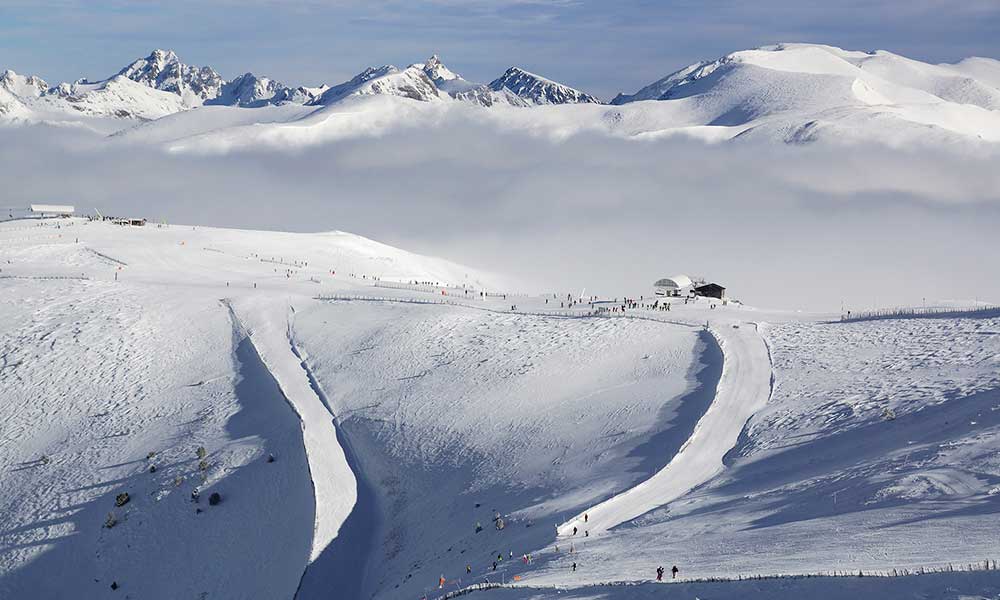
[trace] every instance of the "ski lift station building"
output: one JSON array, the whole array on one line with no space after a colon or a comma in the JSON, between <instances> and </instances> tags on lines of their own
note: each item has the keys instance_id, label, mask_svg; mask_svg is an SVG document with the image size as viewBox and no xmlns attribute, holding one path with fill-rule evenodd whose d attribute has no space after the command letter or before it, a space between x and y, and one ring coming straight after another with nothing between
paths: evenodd
<instances>
[{"instance_id":1,"label":"ski lift station building","mask_svg":"<svg viewBox=\"0 0 1000 600\"><path fill-rule=\"evenodd\" d=\"M693 284L692 280L687 275L675 275L675 276L660 279L654 283L654 291L657 296L676 296L681 294L690 290Z\"/></svg>"}]
</instances>

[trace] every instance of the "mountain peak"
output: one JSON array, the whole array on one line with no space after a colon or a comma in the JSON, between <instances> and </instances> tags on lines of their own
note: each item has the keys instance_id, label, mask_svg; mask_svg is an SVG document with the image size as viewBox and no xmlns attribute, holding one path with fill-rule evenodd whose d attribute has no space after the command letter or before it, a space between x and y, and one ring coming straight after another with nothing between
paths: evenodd
<instances>
[{"instance_id":1,"label":"mountain peak","mask_svg":"<svg viewBox=\"0 0 1000 600\"><path fill-rule=\"evenodd\" d=\"M167 62L178 62L179 60L176 54L173 50L165 49L154 49L150 54L148 58L153 60Z\"/></svg>"},{"instance_id":2,"label":"mountain peak","mask_svg":"<svg viewBox=\"0 0 1000 600\"><path fill-rule=\"evenodd\" d=\"M490 83L488 87L495 91L507 90L532 104L561 104L584 103L601 103L599 99L574 88L556 82L513 65L499 78Z\"/></svg>"},{"instance_id":3,"label":"mountain peak","mask_svg":"<svg viewBox=\"0 0 1000 600\"><path fill-rule=\"evenodd\" d=\"M0 76L0 86L17 96L24 97L34 96L35 97L42 95L48 88L48 84L43 80L36 76L26 76L20 75L10 69L6 69Z\"/></svg>"},{"instance_id":4,"label":"mountain peak","mask_svg":"<svg viewBox=\"0 0 1000 600\"><path fill-rule=\"evenodd\" d=\"M138 59L121 70L118 74L134 81L155 89L181 94L182 88L185 93L192 93L203 101L217 97L221 91L224 81L220 75L209 67L196 67L183 64L173 50L155 49L146 57Z\"/></svg>"},{"instance_id":5,"label":"mountain peak","mask_svg":"<svg viewBox=\"0 0 1000 600\"><path fill-rule=\"evenodd\" d=\"M462 80L461 76L448 69L441 61L438 55L434 54L422 65L415 65L420 67L426 73L429 78L437 84L450 81L458 80Z\"/></svg>"}]
</instances>

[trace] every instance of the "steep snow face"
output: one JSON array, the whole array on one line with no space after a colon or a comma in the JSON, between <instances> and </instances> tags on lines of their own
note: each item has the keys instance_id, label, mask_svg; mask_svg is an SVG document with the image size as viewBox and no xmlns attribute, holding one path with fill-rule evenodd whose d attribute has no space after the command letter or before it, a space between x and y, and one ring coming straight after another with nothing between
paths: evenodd
<instances>
[{"instance_id":1,"label":"steep snow face","mask_svg":"<svg viewBox=\"0 0 1000 600\"><path fill-rule=\"evenodd\" d=\"M225 82L219 74L209 67L196 67L183 64L173 51L156 49L149 56L136 60L117 74L147 86L156 89L180 94L182 84L185 92L190 92L203 101L219 96Z\"/></svg>"},{"instance_id":2,"label":"steep snow face","mask_svg":"<svg viewBox=\"0 0 1000 600\"><path fill-rule=\"evenodd\" d=\"M72 84L61 84L39 99L38 106L55 111L69 112L73 111L89 116L129 119L152 120L184 110L186 106L183 100L179 95L165 91L161 91L133 81L123 76L117 76L108 80L96 83L79 82Z\"/></svg>"},{"instance_id":3,"label":"steep snow face","mask_svg":"<svg viewBox=\"0 0 1000 600\"><path fill-rule=\"evenodd\" d=\"M459 87L459 88L478 85L465 80L459 75L453 72L442 63L437 55L432 55L424 64L415 66L421 68L430 79L443 91L451 92L453 87Z\"/></svg>"},{"instance_id":4,"label":"steep snow face","mask_svg":"<svg viewBox=\"0 0 1000 600\"><path fill-rule=\"evenodd\" d=\"M323 83L321 86L313 87L300 86L294 89L284 88L278 91L272 99L272 103L277 104L283 103L308 104L313 102L331 87Z\"/></svg>"},{"instance_id":5,"label":"steep snow face","mask_svg":"<svg viewBox=\"0 0 1000 600\"><path fill-rule=\"evenodd\" d=\"M557 104L599 103L601 102L595 97L565 85L558 83L516 67L511 67L500 77L489 84L489 88L495 91L506 89L530 103L538 105Z\"/></svg>"},{"instance_id":6,"label":"steep snow face","mask_svg":"<svg viewBox=\"0 0 1000 600\"><path fill-rule=\"evenodd\" d=\"M492 89L485 85L480 85L461 92L454 93L453 97L458 100L469 102L485 107L502 106L525 107L533 106L533 103L517 95L509 89L505 88L498 91Z\"/></svg>"},{"instance_id":7,"label":"steep snow face","mask_svg":"<svg viewBox=\"0 0 1000 600\"><path fill-rule=\"evenodd\" d=\"M644 87L632 95L620 94L613 99L609 104L618 105L636 101L669 99L669 91L674 88L697 80L710 74L727 60L725 58L717 61L706 63L695 63L668 75L663 78Z\"/></svg>"},{"instance_id":8,"label":"steep snow face","mask_svg":"<svg viewBox=\"0 0 1000 600\"><path fill-rule=\"evenodd\" d=\"M34 120L35 116L26 103L34 100L41 96L49 86L44 81L35 76L22 76L9 69L0 74L0 120L10 122L17 122L26 123Z\"/></svg>"},{"instance_id":9,"label":"steep snow face","mask_svg":"<svg viewBox=\"0 0 1000 600\"><path fill-rule=\"evenodd\" d=\"M445 99L448 95L443 95L424 71L422 65L414 65L403 70L391 65L387 65L377 68L370 67L347 82L329 88L311 103L316 104L329 105L350 96L386 95L402 97L423 102L437 102Z\"/></svg>"},{"instance_id":10,"label":"steep snow face","mask_svg":"<svg viewBox=\"0 0 1000 600\"><path fill-rule=\"evenodd\" d=\"M260 77L248 72L228 82L222 86L219 96L213 100L209 100L206 104L219 104L249 107L261 106L287 97L290 93L284 85L274 80L264 77Z\"/></svg>"},{"instance_id":11,"label":"steep snow face","mask_svg":"<svg viewBox=\"0 0 1000 600\"><path fill-rule=\"evenodd\" d=\"M20 75L8 69L0 77L0 86L12 94L16 96L24 98L39 97L49 88L48 84L43 80L36 76L26 76Z\"/></svg>"},{"instance_id":12,"label":"steep snow face","mask_svg":"<svg viewBox=\"0 0 1000 600\"><path fill-rule=\"evenodd\" d=\"M12 121L28 119L31 114L30 110L14 95L4 88L0 88L0 119Z\"/></svg>"}]
</instances>

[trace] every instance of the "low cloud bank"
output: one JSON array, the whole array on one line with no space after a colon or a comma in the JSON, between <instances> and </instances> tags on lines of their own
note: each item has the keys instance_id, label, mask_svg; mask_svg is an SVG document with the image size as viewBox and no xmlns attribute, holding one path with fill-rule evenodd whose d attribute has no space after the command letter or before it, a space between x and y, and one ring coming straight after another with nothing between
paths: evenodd
<instances>
[{"instance_id":1,"label":"low cloud bank","mask_svg":"<svg viewBox=\"0 0 1000 600\"><path fill-rule=\"evenodd\" d=\"M418 252L437 255L514 277L532 290L615 294L647 294L654 279L681 272L701 275L726 285L734 296L756 306L812 310L858 309L947 299L1000 301L1000 168L1000 153L983 146L974 149L901 151L874 146L778 146L736 142L710 145L681 138L643 142L585 133L560 141L525 132L503 131L489 123L457 118L427 126L408 126L376 136L342 140L295 151L259 150L208 156L165 152L162 147L114 142L82 132L43 126L0 129L0 177L5 183L5 207L42 201L73 203L84 210L218 226L298 231L346 230Z\"/></svg>"}]
</instances>

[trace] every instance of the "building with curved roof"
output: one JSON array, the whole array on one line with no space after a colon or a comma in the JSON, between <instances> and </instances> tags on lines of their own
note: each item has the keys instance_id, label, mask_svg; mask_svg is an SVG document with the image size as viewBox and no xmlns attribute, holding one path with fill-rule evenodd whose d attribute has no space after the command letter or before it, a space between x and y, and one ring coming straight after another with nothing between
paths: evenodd
<instances>
[{"instance_id":1,"label":"building with curved roof","mask_svg":"<svg viewBox=\"0 0 1000 600\"><path fill-rule=\"evenodd\" d=\"M668 296L677 295L683 291L691 288L692 284L692 280L687 276L682 274L660 279L654 283L654 290L657 295Z\"/></svg>"}]
</instances>

